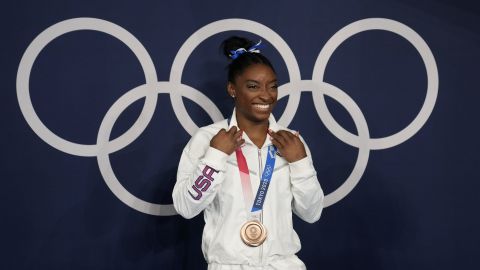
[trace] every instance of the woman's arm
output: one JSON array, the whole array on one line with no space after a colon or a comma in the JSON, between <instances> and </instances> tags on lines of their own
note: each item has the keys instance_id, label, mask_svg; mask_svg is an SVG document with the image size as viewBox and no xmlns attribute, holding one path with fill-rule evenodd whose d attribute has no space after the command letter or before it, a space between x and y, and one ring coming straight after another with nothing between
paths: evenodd
<instances>
[{"instance_id":1,"label":"woman's arm","mask_svg":"<svg viewBox=\"0 0 480 270\"><path fill-rule=\"evenodd\" d=\"M292 133L291 131L283 130L275 132L269 129L269 134L272 138L272 142L277 148L280 153L289 163L291 188L293 196L292 209L299 217L308 222L313 223L319 219L323 208L323 203L324 195L317 178L310 152L305 142L298 132Z\"/></svg>"},{"instance_id":2,"label":"woman's arm","mask_svg":"<svg viewBox=\"0 0 480 270\"><path fill-rule=\"evenodd\" d=\"M307 153L307 157L289 164L290 171L291 187L293 198L292 207L295 214L305 221L311 223L318 221L320 217L323 207L324 194L318 181L316 172L314 168L310 152L308 147L302 139Z\"/></svg>"},{"instance_id":3,"label":"woman's arm","mask_svg":"<svg viewBox=\"0 0 480 270\"><path fill-rule=\"evenodd\" d=\"M180 161L177 173L177 181L174 187L172 195L174 207L179 214L185 218L192 218L205 209L213 200L224 179L228 154L209 146L211 141L205 133L199 130L192 138L184 149Z\"/></svg>"}]
</instances>

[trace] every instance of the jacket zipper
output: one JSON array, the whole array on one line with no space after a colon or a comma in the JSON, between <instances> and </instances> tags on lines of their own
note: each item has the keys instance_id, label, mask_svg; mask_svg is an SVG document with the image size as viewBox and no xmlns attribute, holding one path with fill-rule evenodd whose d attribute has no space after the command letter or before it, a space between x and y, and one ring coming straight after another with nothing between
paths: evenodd
<instances>
[{"instance_id":1,"label":"jacket zipper","mask_svg":"<svg viewBox=\"0 0 480 270\"><path fill-rule=\"evenodd\" d=\"M260 180L259 185L261 185L262 177L262 161L261 148L259 148L258 151L259 170L259 178ZM260 262L262 265L263 261L263 245L264 244L260 245ZM263 210L262 208L260 215L260 221L263 225Z\"/></svg>"}]
</instances>

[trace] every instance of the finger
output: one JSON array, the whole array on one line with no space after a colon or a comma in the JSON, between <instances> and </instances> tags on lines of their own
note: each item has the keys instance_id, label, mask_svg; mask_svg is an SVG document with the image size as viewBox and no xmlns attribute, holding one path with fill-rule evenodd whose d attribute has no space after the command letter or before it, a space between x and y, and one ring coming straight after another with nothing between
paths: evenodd
<instances>
[{"instance_id":1,"label":"finger","mask_svg":"<svg viewBox=\"0 0 480 270\"><path fill-rule=\"evenodd\" d=\"M232 126L229 130L228 133L232 135L236 133L237 131L237 127L236 126Z\"/></svg>"},{"instance_id":2,"label":"finger","mask_svg":"<svg viewBox=\"0 0 480 270\"><path fill-rule=\"evenodd\" d=\"M286 141L293 141L295 137L290 131L282 130L278 132L278 135L282 136L285 140Z\"/></svg>"},{"instance_id":3,"label":"finger","mask_svg":"<svg viewBox=\"0 0 480 270\"><path fill-rule=\"evenodd\" d=\"M286 134L292 143L296 144L300 142L301 144L301 141L300 136L298 131L287 131Z\"/></svg>"},{"instance_id":4,"label":"finger","mask_svg":"<svg viewBox=\"0 0 480 270\"><path fill-rule=\"evenodd\" d=\"M277 139L279 135L277 133L270 129L268 129L268 133L270 136L271 137Z\"/></svg>"},{"instance_id":5,"label":"finger","mask_svg":"<svg viewBox=\"0 0 480 270\"><path fill-rule=\"evenodd\" d=\"M243 134L243 130L239 129L237 129L239 130L235 132L234 135L240 134L241 136Z\"/></svg>"},{"instance_id":6,"label":"finger","mask_svg":"<svg viewBox=\"0 0 480 270\"><path fill-rule=\"evenodd\" d=\"M279 131L277 132L272 132L271 136L276 140L279 142L284 146L288 143L288 137L286 137L283 133L285 132Z\"/></svg>"},{"instance_id":7,"label":"finger","mask_svg":"<svg viewBox=\"0 0 480 270\"><path fill-rule=\"evenodd\" d=\"M298 142L302 144L303 144L303 142L300 136L300 135L299 131L295 131L294 135L294 139L297 144Z\"/></svg>"},{"instance_id":8,"label":"finger","mask_svg":"<svg viewBox=\"0 0 480 270\"><path fill-rule=\"evenodd\" d=\"M240 138L240 139L236 141L235 147L237 148L242 146L245 142L245 140Z\"/></svg>"},{"instance_id":9,"label":"finger","mask_svg":"<svg viewBox=\"0 0 480 270\"><path fill-rule=\"evenodd\" d=\"M295 143L299 141L300 141L299 137L296 132L287 132L290 134L288 135L291 141L291 142Z\"/></svg>"},{"instance_id":10,"label":"finger","mask_svg":"<svg viewBox=\"0 0 480 270\"><path fill-rule=\"evenodd\" d=\"M272 137L271 140L272 144L278 148L276 149L282 149L284 148L284 144L278 140Z\"/></svg>"},{"instance_id":11,"label":"finger","mask_svg":"<svg viewBox=\"0 0 480 270\"><path fill-rule=\"evenodd\" d=\"M240 130L238 131L233 135L233 139L236 140L240 140L242 138L243 132L244 131Z\"/></svg>"}]
</instances>

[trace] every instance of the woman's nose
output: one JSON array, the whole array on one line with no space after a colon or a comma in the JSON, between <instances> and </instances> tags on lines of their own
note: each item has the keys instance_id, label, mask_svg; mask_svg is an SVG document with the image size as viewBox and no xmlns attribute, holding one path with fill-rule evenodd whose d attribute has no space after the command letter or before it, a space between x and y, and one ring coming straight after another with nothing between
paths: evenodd
<instances>
[{"instance_id":1,"label":"woman's nose","mask_svg":"<svg viewBox=\"0 0 480 270\"><path fill-rule=\"evenodd\" d=\"M273 98L272 94L269 90L267 86L263 86L265 87L261 87L260 96L260 97L262 100L263 101L271 101Z\"/></svg>"}]
</instances>

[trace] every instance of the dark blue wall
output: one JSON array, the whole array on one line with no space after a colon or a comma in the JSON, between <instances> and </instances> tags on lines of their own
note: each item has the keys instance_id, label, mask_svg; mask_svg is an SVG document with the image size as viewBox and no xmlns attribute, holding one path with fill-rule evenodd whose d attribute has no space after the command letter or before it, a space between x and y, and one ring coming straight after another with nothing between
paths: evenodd
<instances>
[{"instance_id":1,"label":"dark blue wall","mask_svg":"<svg viewBox=\"0 0 480 270\"><path fill-rule=\"evenodd\" d=\"M0 224L0 269L206 269L200 248L203 216L187 221L178 216L160 216L141 213L119 200L106 184L95 157L70 154L49 145L31 128L19 106L17 80L20 60L33 40L48 27L65 20L80 17L98 18L118 25L136 37L150 55L159 81L169 81L172 63L180 47L198 29L217 20L236 18L252 20L273 29L287 44L297 59L302 80L311 80L315 61L327 41L343 27L358 20L375 17L387 18L405 24L423 38L433 54L438 70L439 85L433 111L416 134L395 146L371 151L365 171L357 175L361 180L348 195L325 209L320 221L312 225L295 218L295 227L303 242L299 257L312 269L477 269L480 239L478 210L480 182L478 86L480 54L480 7L475 1L352 0L318 1L77 1L29 1L3 2L1 10L1 111ZM81 144L96 144L99 128L107 111L123 94L146 82L139 61L126 45L109 35L95 31L76 31L62 36L49 43L35 60L30 77L30 96L36 113L46 127L63 139ZM385 31L367 31L353 36L339 46L328 63L324 81L337 87L353 99L364 114L371 138L381 138L399 132L413 121L423 104L428 83L425 66L417 50L401 36ZM136 140L110 155L112 167L121 184L134 196L151 203L169 205L181 150L190 137L175 115L168 94L160 94L150 123ZM330 194L346 180L355 165L358 149L345 143L330 132L320 119L314 106L310 88L304 91L290 127L301 132L311 148L320 182L326 194ZM225 92L225 61L217 49L222 39L235 33L261 39L252 33L232 31L215 35L200 44L189 57L183 72L182 83L198 90L214 102L225 117L230 114L232 104ZM111 140L127 131L140 115L145 99L142 98L124 111L115 123ZM327 97L327 105L337 122L356 135L355 122L339 101ZM290 82L285 62L271 44L262 49L277 68L280 84ZM187 98L183 98L189 113L199 127L213 122L202 107ZM280 118L287 103L284 97L274 114Z\"/></svg>"}]
</instances>

